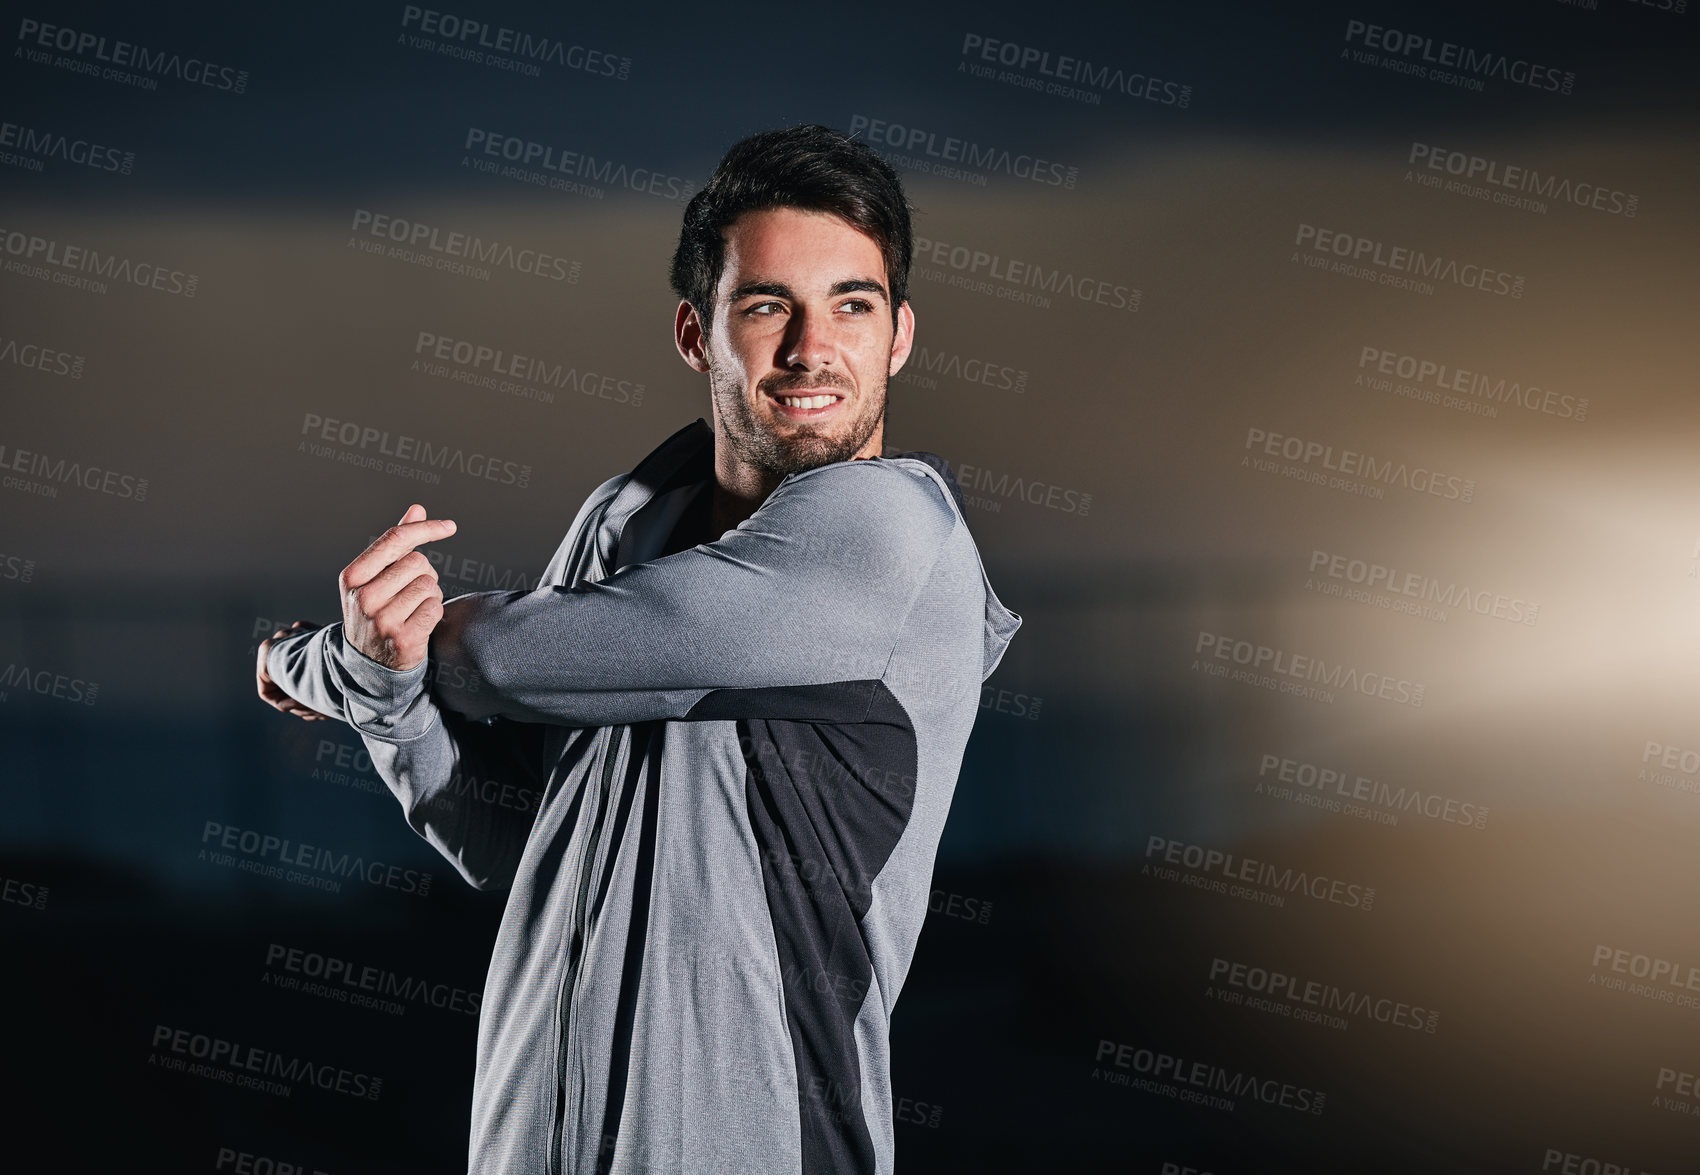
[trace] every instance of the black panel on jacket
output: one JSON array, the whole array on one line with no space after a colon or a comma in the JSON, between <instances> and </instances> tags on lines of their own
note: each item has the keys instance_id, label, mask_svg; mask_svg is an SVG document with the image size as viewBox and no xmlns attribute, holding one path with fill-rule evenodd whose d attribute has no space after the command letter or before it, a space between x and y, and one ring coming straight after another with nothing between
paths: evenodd
<instances>
[{"instance_id":1,"label":"black panel on jacket","mask_svg":"<svg viewBox=\"0 0 1700 1175\"><path fill-rule=\"evenodd\" d=\"M918 752L913 727L899 702L882 683L874 682L874 696L862 711L878 711L875 720L832 723L766 718L741 719L736 726L747 767L746 796L750 823L761 853L764 882L778 950L786 1012L798 1072L803 1173L873 1173L876 1157L861 1103L860 1062L853 1026L872 984L871 956L859 926L869 907L873 880L883 870L912 812Z\"/></svg>"}]
</instances>

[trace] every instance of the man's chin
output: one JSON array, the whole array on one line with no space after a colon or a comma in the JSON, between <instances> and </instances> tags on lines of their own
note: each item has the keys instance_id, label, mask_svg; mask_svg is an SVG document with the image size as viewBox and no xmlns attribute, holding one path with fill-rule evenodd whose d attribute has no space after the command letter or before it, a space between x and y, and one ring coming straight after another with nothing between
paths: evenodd
<instances>
[{"instance_id":1,"label":"man's chin","mask_svg":"<svg viewBox=\"0 0 1700 1175\"><path fill-rule=\"evenodd\" d=\"M794 473L849 459L861 448L855 438L836 433L822 433L810 424L768 434L762 446L768 469L781 474Z\"/></svg>"},{"instance_id":2,"label":"man's chin","mask_svg":"<svg viewBox=\"0 0 1700 1175\"><path fill-rule=\"evenodd\" d=\"M778 446L769 467L776 473L785 474L796 473L845 460L854 455L854 448L842 441L834 441L823 438L817 442L805 441L791 441Z\"/></svg>"}]
</instances>

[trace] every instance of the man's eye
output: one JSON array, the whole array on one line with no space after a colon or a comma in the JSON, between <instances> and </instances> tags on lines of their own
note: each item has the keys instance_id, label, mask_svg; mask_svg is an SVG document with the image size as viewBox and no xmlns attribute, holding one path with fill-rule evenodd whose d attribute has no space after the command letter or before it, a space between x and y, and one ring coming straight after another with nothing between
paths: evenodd
<instances>
[{"instance_id":1,"label":"man's eye","mask_svg":"<svg viewBox=\"0 0 1700 1175\"><path fill-rule=\"evenodd\" d=\"M784 309L783 304L773 301L758 303L751 306L746 309L746 313L752 314L764 311L768 308Z\"/></svg>"},{"instance_id":2,"label":"man's eye","mask_svg":"<svg viewBox=\"0 0 1700 1175\"><path fill-rule=\"evenodd\" d=\"M871 304L864 300L853 300L844 304L844 308L849 309L854 309L857 314L867 313L872 310Z\"/></svg>"}]
</instances>

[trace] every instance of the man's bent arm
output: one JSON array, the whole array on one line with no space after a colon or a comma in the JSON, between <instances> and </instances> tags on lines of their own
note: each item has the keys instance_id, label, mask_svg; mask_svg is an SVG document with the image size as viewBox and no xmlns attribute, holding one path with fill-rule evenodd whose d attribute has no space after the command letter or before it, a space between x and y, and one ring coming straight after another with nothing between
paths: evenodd
<instances>
[{"instance_id":1,"label":"man's bent arm","mask_svg":"<svg viewBox=\"0 0 1700 1175\"><path fill-rule=\"evenodd\" d=\"M823 466L786 480L741 526L709 544L620 570L599 582L523 591L470 593L449 601L431 639L431 661L439 666L432 690L443 707L474 717L491 715L570 726L597 726L686 716L693 705L713 690L769 688L880 679L910 610L957 519L936 482L893 463L860 460Z\"/></svg>"},{"instance_id":2,"label":"man's bent arm","mask_svg":"<svg viewBox=\"0 0 1700 1175\"><path fill-rule=\"evenodd\" d=\"M499 719L487 724L439 709L426 688L428 661L402 673L386 667L345 643L340 622L275 641L267 655L266 671L284 692L318 711L349 723L362 737L378 773L403 806L408 823L479 889L502 889L511 884L544 788L543 743L548 728Z\"/></svg>"}]
</instances>

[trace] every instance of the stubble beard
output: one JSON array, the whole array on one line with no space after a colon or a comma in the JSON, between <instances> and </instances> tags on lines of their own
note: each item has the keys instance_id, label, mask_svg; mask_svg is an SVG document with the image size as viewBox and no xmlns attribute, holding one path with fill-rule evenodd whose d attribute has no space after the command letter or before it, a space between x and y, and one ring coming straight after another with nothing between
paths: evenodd
<instances>
[{"instance_id":1,"label":"stubble beard","mask_svg":"<svg viewBox=\"0 0 1700 1175\"><path fill-rule=\"evenodd\" d=\"M742 378L712 358L709 367L711 393L731 451L740 461L778 479L827 464L849 460L863 449L884 418L886 385L884 379L874 395L859 396L860 414L844 433L827 433L811 422L792 425L784 436L777 435L760 421L746 396ZM760 381L757 392L765 396L769 390L780 393L802 386L830 386L850 394L849 379L832 374L792 372Z\"/></svg>"}]
</instances>

